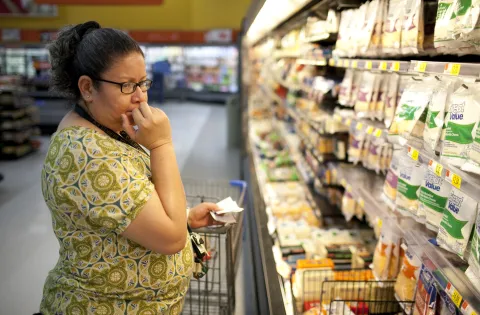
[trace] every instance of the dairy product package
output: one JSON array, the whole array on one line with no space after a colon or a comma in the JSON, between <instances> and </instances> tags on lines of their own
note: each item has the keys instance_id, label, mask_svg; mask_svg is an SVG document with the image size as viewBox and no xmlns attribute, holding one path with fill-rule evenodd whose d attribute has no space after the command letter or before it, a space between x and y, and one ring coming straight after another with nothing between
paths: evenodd
<instances>
[{"instance_id":1,"label":"dairy product package","mask_svg":"<svg viewBox=\"0 0 480 315\"><path fill-rule=\"evenodd\" d=\"M386 280L393 279L389 276L393 273L390 270L390 268L394 269L395 261L392 261L392 256L394 251L399 251L400 243L401 236L390 226L392 224L387 220L383 225L380 237L377 244L374 254L373 261L373 274L377 280ZM396 259L401 255L398 254Z\"/></svg>"},{"instance_id":2,"label":"dairy product package","mask_svg":"<svg viewBox=\"0 0 480 315\"><path fill-rule=\"evenodd\" d=\"M422 264L419 258L412 253L407 249L405 252L400 270L394 288L396 297L398 301L413 301L415 296L415 290L419 277ZM407 310L407 315L411 311ZM411 307L409 304L408 306L410 309Z\"/></svg>"},{"instance_id":3,"label":"dairy product package","mask_svg":"<svg viewBox=\"0 0 480 315\"><path fill-rule=\"evenodd\" d=\"M382 120L384 119L385 107L386 102L387 98L387 93L390 80L391 76L391 74L387 73L385 74L381 74L380 77L380 82L378 92L376 96L374 104L373 115L372 115L375 119Z\"/></svg>"},{"instance_id":4,"label":"dairy product package","mask_svg":"<svg viewBox=\"0 0 480 315\"><path fill-rule=\"evenodd\" d=\"M342 201L342 205L341 209L346 221L349 222L355 216L356 208L356 203L349 189L346 189L344 195L343 193Z\"/></svg>"},{"instance_id":5,"label":"dairy product package","mask_svg":"<svg viewBox=\"0 0 480 315\"><path fill-rule=\"evenodd\" d=\"M371 103L374 90L378 83L379 74L375 74L368 71L364 71L362 77L361 83L357 93L357 96L355 104L355 108L354 108L358 118L364 118L369 116L370 103Z\"/></svg>"},{"instance_id":6,"label":"dairy product package","mask_svg":"<svg viewBox=\"0 0 480 315\"><path fill-rule=\"evenodd\" d=\"M467 151L467 157L468 159L466 163L462 166L462 170L463 170L477 174L480 174L480 121L476 124L476 128L474 140L470 146Z\"/></svg>"},{"instance_id":7,"label":"dairy product package","mask_svg":"<svg viewBox=\"0 0 480 315\"><path fill-rule=\"evenodd\" d=\"M350 133L350 138L348 152L348 158L349 162L354 162L352 163L356 164L361 161L364 152L363 152L366 140L366 133L363 131L354 129L353 127L354 131Z\"/></svg>"},{"instance_id":8,"label":"dairy product package","mask_svg":"<svg viewBox=\"0 0 480 315\"><path fill-rule=\"evenodd\" d=\"M399 89L402 81L403 86L400 88L405 89L409 77L405 76L401 76L396 73L392 73L389 78L387 90L386 94L387 94L385 101L384 118L385 127L389 128L393 121L395 115L396 107L398 99Z\"/></svg>"},{"instance_id":9,"label":"dairy product package","mask_svg":"<svg viewBox=\"0 0 480 315\"><path fill-rule=\"evenodd\" d=\"M476 218L475 223L475 227L474 227L472 239L470 247L470 253L468 261L470 267L472 272L478 276L476 277L480 277L480 211L479 211Z\"/></svg>"},{"instance_id":10,"label":"dairy product package","mask_svg":"<svg viewBox=\"0 0 480 315\"><path fill-rule=\"evenodd\" d=\"M423 13L424 21L424 37L423 48L424 52L430 55L436 54L436 50L434 44L434 39L435 25L437 13L438 3L437 1L429 2L424 2L424 15Z\"/></svg>"},{"instance_id":11,"label":"dairy product package","mask_svg":"<svg viewBox=\"0 0 480 315\"><path fill-rule=\"evenodd\" d=\"M437 240L438 244L443 248L455 253L463 259L465 252L477 214L477 202L463 192L454 187L452 187L440 225Z\"/></svg>"},{"instance_id":12,"label":"dairy product package","mask_svg":"<svg viewBox=\"0 0 480 315\"><path fill-rule=\"evenodd\" d=\"M387 19L384 24L383 29L382 43L383 45L383 53L390 54L397 54L401 46L402 26L403 24L406 0L389 0L389 4L388 8Z\"/></svg>"},{"instance_id":13,"label":"dairy product package","mask_svg":"<svg viewBox=\"0 0 480 315\"><path fill-rule=\"evenodd\" d=\"M340 85L340 89L338 99L339 104L343 105L344 106L350 106L351 104L351 95L353 86L353 82L354 74L355 70L351 69L346 69L345 74L341 84Z\"/></svg>"},{"instance_id":14,"label":"dairy product package","mask_svg":"<svg viewBox=\"0 0 480 315\"><path fill-rule=\"evenodd\" d=\"M480 104L477 90L474 85L470 85L462 84L462 86L452 94L447 119L445 137L442 149L442 157L452 165L460 167L466 162L468 156L467 152L474 140L476 132L477 123L480 119Z\"/></svg>"},{"instance_id":15,"label":"dairy product package","mask_svg":"<svg viewBox=\"0 0 480 315\"><path fill-rule=\"evenodd\" d=\"M388 2L387 0L378 0L378 9L376 12L375 22L370 43L366 55L369 56L377 56L381 54L382 33L384 17Z\"/></svg>"},{"instance_id":16,"label":"dairy product package","mask_svg":"<svg viewBox=\"0 0 480 315\"><path fill-rule=\"evenodd\" d=\"M420 190L419 197L419 212L425 213L426 225L429 230L438 231L441 222L443 217L443 214L452 186L444 180L442 176L438 176L429 168L427 168Z\"/></svg>"},{"instance_id":17,"label":"dairy product package","mask_svg":"<svg viewBox=\"0 0 480 315\"><path fill-rule=\"evenodd\" d=\"M430 80L425 80L421 81L413 81L403 92L395 114L394 122L389 129L389 135L393 140L398 139L394 142L404 144L406 141L412 137L420 139L423 135L424 122L426 118L425 110L432 98L435 86L433 85L434 81ZM401 136L396 138L395 136Z\"/></svg>"},{"instance_id":18,"label":"dairy product package","mask_svg":"<svg viewBox=\"0 0 480 315\"><path fill-rule=\"evenodd\" d=\"M365 4L366 10L365 21L361 30L359 38L359 55L366 55L369 48L371 42L374 29L376 25L378 13L381 8L381 0L373 0L370 2Z\"/></svg>"},{"instance_id":19,"label":"dairy product package","mask_svg":"<svg viewBox=\"0 0 480 315\"><path fill-rule=\"evenodd\" d=\"M363 76L363 72L361 71L354 71L352 83L352 89L351 91L350 106L353 106L352 107L356 104L358 92L362 83Z\"/></svg>"},{"instance_id":20,"label":"dairy product package","mask_svg":"<svg viewBox=\"0 0 480 315\"><path fill-rule=\"evenodd\" d=\"M455 37L459 37L460 40L477 49L477 51L480 50L480 1L478 0L465 1L459 0L455 0L454 9L455 7L455 18L451 18L449 27L453 28L453 32Z\"/></svg>"},{"instance_id":21,"label":"dairy product package","mask_svg":"<svg viewBox=\"0 0 480 315\"><path fill-rule=\"evenodd\" d=\"M461 54L472 53L474 50L473 46L467 41L463 41L459 39L460 35L456 25L458 25L457 16L457 7L463 8L466 7L460 0L439 0L438 5L434 37L434 45L437 51L444 53L449 52L453 52L457 54ZM461 12L463 9L460 9Z\"/></svg>"},{"instance_id":22,"label":"dairy product package","mask_svg":"<svg viewBox=\"0 0 480 315\"><path fill-rule=\"evenodd\" d=\"M418 206L418 191L422 183L426 166L414 160L407 155L403 155L400 159L399 169L399 173L396 199L395 203L398 211L399 211L404 215L416 217L417 216Z\"/></svg>"},{"instance_id":23,"label":"dairy product package","mask_svg":"<svg viewBox=\"0 0 480 315\"><path fill-rule=\"evenodd\" d=\"M401 40L401 52L406 55L411 54L417 54L423 50L424 29L423 16L423 0L407 0L406 2L405 13L402 31Z\"/></svg>"},{"instance_id":24,"label":"dairy product package","mask_svg":"<svg viewBox=\"0 0 480 315\"><path fill-rule=\"evenodd\" d=\"M397 194L398 179L400 166L400 159L404 153L403 154L403 150L394 150L389 169L387 173L386 178L383 189L383 194L392 208L395 203L396 198Z\"/></svg>"},{"instance_id":25,"label":"dairy product package","mask_svg":"<svg viewBox=\"0 0 480 315\"><path fill-rule=\"evenodd\" d=\"M461 81L454 78L445 77L438 81L433 95L432 100L429 104L423 136L426 148L433 153L440 150L439 143L444 122L447 104L450 104L450 98L453 92L459 85Z\"/></svg>"},{"instance_id":26,"label":"dairy product package","mask_svg":"<svg viewBox=\"0 0 480 315\"><path fill-rule=\"evenodd\" d=\"M415 296L414 315L431 315L435 314L436 306L438 298L438 292L435 281L435 278L433 274L426 265L422 265L422 266L417 284L416 292Z\"/></svg>"},{"instance_id":27,"label":"dairy product package","mask_svg":"<svg viewBox=\"0 0 480 315\"><path fill-rule=\"evenodd\" d=\"M362 36L358 36L360 35L366 21L367 11L369 3L364 3L358 9L354 11L354 19L351 31L350 44L353 44L348 51L348 57L354 57L359 55L361 50L362 42ZM359 31L360 29L360 33L359 35Z\"/></svg>"}]
</instances>

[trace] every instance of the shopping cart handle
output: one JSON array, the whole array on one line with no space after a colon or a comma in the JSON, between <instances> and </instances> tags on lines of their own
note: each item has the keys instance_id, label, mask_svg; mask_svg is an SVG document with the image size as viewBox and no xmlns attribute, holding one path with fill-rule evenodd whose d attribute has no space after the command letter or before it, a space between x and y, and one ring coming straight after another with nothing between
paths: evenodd
<instances>
[{"instance_id":1,"label":"shopping cart handle","mask_svg":"<svg viewBox=\"0 0 480 315\"><path fill-rule=\"evenodd\" d=\"M230 185L234 187L238 187L240 190L240 196L238 200L237 201L239 205L242 205L244 201L247 188L247 184L245 181L239 180L231 180L230 183Z\"/></svg>"}]
</instances>

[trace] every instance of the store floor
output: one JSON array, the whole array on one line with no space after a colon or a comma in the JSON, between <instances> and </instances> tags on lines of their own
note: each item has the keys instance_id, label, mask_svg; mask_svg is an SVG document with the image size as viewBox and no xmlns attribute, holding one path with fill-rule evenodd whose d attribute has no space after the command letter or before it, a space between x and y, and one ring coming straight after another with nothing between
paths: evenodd
<instances>
[{"instance_id":1,"label":"store floor","mask_svg":"<svg viewBox=\"0 0 480 315\"><path fill-rule=\"evenodd\" d=\"M0 162L0 172L6 177L0 184L0 314L17 315L31 314L38 310L45 278L48 272L55 264L58 258L58 243L52 231L50 213L43 200L40 181L40 174L44 157L48 148L49 137L44 137L41 150L20 160L9 162ZM178 163L183 177L206 179L230 179L239 178L240 155L238 150L227 148L226 110L225 106L191 103L170 102L160 106L170 118ZM241 275L237 282L237 301L242 301ZM241 303L237 303L237 314L242 314ZM243 265L239 266L238 274L242 275Z\"/></svg>"}]
</instances>

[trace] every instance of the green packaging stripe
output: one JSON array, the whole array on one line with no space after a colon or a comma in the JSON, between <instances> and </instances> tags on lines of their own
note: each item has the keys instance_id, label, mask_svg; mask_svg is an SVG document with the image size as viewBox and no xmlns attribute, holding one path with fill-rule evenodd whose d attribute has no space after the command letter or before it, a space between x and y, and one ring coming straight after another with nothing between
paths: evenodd
<instances>
[{"instance_id":1,"label":"green packaging stripe","mask_svg":"<svg viewBox=\"0 0 480 315\"><path fill-rule=\"evenodd\" d=\"M461 125L449 121L447 127L446 136L445 140L460 144L469 144L473 142L473 138L472 134L475 124Z\"/></svg>"},{"instance_id":2,"label":"green packaging stripe","mask_svg":"<svg viewBox=\"0 0 480 315\"><path fill-rule=\"evenodd\" d=\"M472 241L471 247L471 251L477 263L480 263L480 242L479 235L478 231L474 231ZM478 227L475 228L478 229Z\"/></svg>"},{"instance_id":3,"label":"green packaging stripe","mask_svg":"<svg viewBox=\"0 0 480 315\"><path fill-rule=\"evenodd\" d=\"M427 188L422 186L420 189L419 200L419 201L425 205L429 208L437 212L442 213L443 213L445 207L448 199L448 197L445 197L439 196L431 191Z\"/></svg>"},{"instance_id":4,"label":"green packaging stripe","mask_svg":"<svg viewBox=\"0 0 480 315\"><path fill-rule=\"evenodd\" d=\"M436 124L435 120L439 113L439 111L430 111L427 118L428 122L428 128L431 129L438 127Z\"/></svg>"},{"instance_id":5,"label":"green packaging stripe","mask_svg":"<svg viewBox=\"0 0 480 315\"><path fill-rule=\"evenodd\" d=\"M464 239L462 232L463 227L469 222L467 221L463 221L456 219L454 215L448 210L447 209L444 213L441 224L440 224L450 236L456 239Z\"/></svg>"},{"instance_id":6,"label":"green packaging stripe","mask_svg":"<svg viewBox=\"0 0 480 315\"><path fill-rule=\"evenodd\" d=\"M419 185L411 185L407 183L407 182L400 178L398 180L398 184L397 188L398 192L405 196L407 199L412 200L416 200L418 199L417 194L417 192L420 187Z\"/></svg>"}]
</instances>

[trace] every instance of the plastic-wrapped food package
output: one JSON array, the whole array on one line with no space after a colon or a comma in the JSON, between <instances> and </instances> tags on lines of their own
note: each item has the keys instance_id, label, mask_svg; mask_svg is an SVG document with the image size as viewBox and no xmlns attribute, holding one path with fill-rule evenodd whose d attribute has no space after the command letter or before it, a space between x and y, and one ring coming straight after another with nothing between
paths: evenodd
<instances>
[{"instance_id":1,"label":"plastic-wrapped food package","mask_svg":"<svg viewBox=\"0 0 480 315\"><path fill-rule=\"evenodd\" d=\"M463 192L454 187L452 187L439 229L437 241L440 246L456 254L462 258L464 257L465 252L477 214L477 202Z\"/></svg>"},{"instance_id":2,"label":"plastic-wrapped food package","mask_svg":"<svg viewBox=\"0 0 480 315\"><path fill-rule=\"evenodd\" d=\"M440 81L438 82L431 101L428 106L428 111L426 119L426 123L423 135L426 148L432 152L439 151L439 143L444 122L447 104L449 104L452 93L459 85L461 81L454 78L445 77Z\"/></svg>"},{"instance_id":3,"label":"plastic-wrapped food package","mask_svg":"<svg viewBox=\"0 0 480 315\"><path fill-rule=\"evenodd\" d=\"M407 0L406 2L405 13L402 32L401 37L401 50L403 54L417 54L423 50L424 23L423 22L423 0Z\"/></svg>"},{"instance_id":4,"label":"plastic-wrapped food package","mask_svg":"<svg viewBox=\"0 0 480 315\"><path fill-rule=\"evenodd\" d=\"M370 105L375 87L378 85L379 81L378 82L379 75L368 71L364 71L362 77L361 83L357 93L357 96L355 104L355 110L357 117L361 118L368 117L370 112Z\"/></svg>"},{"instance_id":5,"label":"plastic-wrapped food package","mask_svg":"<svg viewBox=\"0 0 480 315\"><path fill-rule=\"evenodd\" d=\"M436 50L434 44L434 39L435 25L437 13L438 3L437 1L429 2L424 2L424 36L423 49L426 54L432 55L436 53Z\"/></svg>"},{"instance_id":6,"label":"plastic-wrapped food package","mask_svg":"<svg viewBox=\"0 0 480 315\"><path fill-rule=\"evenodd\" d=\"M351 35L350 42L354 45L348 52L348 57L354 57L359 55L361 48L362 42L362 38L359 34L358 30L362 30L366 21L366 17L368 5L368 3L361 5L356 11L355 9L353 27L351 31Z\"/></svg>"},{"instance_id":7,"label":"plastic-wrapped food package","mask_svg":"<svg viewBox=\"0 0 480 315\"><path fill-rule=\"evenodd\" d=\"M435 314L436 306L438 298L438 291L435 283L435 279L433 273L424 265L422 265L417 285L415 300L414 310L413 315L431 315Z\"/></svg>"},{"instance_id":8,"label":"plastic-wrapped food package","mask_svg":"<svg viewBox=\"0 0 480 315\"><path fill-rule=\"evenodd\" d=\"M435 86L435 82L431 80L418 81L409 85L403 92L397 108L394 120L389 130L389 136L393 139L397 139L397 143L405 144L407 140L413 137L419 139L423 137L423 132L426 115L425 109L426 109L433 95Z\"/></svg>"},{"instance_id":9,"label":"plastic-wrapped food package","mask_svg":"<svg viewBox=\"0 0 480 315\"><path fill-rule=\"evenodd\" d=\"M396 73L392 73L389 79L387 91L387 96L385 101L384 120L386 127L389 128L393 121L395 115L396 107L398 99L399 92L401 93L406 86L409 79L409 77L405 76L401 76Z\"/></svg>"},{"instance_id":10,"label":"plastic-wrapped food package","mask_svg":"<svg viewBox=\"0 0 480 315\"><path fill-rule=\"evenodd\" d=\"M383 196L386 197L387 201L391 206L395 204L396 197L397 193L398 179L400 167L400 160L403 155L403 150L394 150L393 154L388 172L386 178L383 189Z\"/></svg>"},{"instance_id":11,"label":"plastic-wrapped food package","mask_svg":"<svg viewBox=\"0 0 480 315\"><path fill-rule=\"evenodd\" d=\"M452 165L461 167L466 162L468 149L473 142L475 137L477 124L480 119L480 96L475 85L468 85L464 84L452 94L447 118L445 138L442 149L442 157Z\"/></svg>"},{"instance_id":12,"label":"plastic-wrapped food package","mask_svg":"<svg viewBox=\"0 0 480 315\"><path fill-rule=\"evenodd\" d=\"M380 82L378 92L376 96L374 104L374 110L373 117L379 120L383 120L384 118L385 105L386 103L388 87L391 78L391 74L386 73L388 74L381 74L380 77Z\"/></svg>"},{"instance_id":13,"label":"plastic-wrapped food package","mask_svg":"<svg viewBox=\"0 0 480 315\"><path fill-rule=\"evenodd\" d=\"M419 198L420 204L418 210L425 214L427 228L434 231L438 231L441 222L443 217L443 214L452 186L444 180L442 176L438 176L431 170L427 168L423 181L422 186L420 189Z\"/></svg>"},{"instance_id":14,"label":"plastic-wrapped food package","mask_svg":"<svg viewBox=\"0 0 480 315\"><path fill-rule=\"evenodd\" d=\"M374 0L366 4L367 8L364 26L362 29L360 37L360 55L366 55L370 47L374 30L377 25L378 17L380 12L382 8L382 4L380 0Z\"/></svg>"},{"instance_id":15,"label":"plastic-wrapped food package","mask_svg":"<svg viewBox=\"0 0 480 315\"><path fill-rule=\"evenodd\" d=\"M418 257L409 252L408 247L403 258L402 264L394 287L397 300L402 301L414 301L415 290L420 273L422 263ZM406 310L408 314L411 311Z\"/></svg>"},{"instance_id":16,"label":"plastic-wrapped food package","mask_svg":"<svg viewBox=\"0 0 480 315\"><path fill-rule=\"evenodd\" d=\"M380 159L380 163L379 167L381 168L375 171L379 172L387 172L389 168L392 159L393 151L393 147L391 144L385 143L383 146L381 155Z\"/></svg>"},{"instance_id":17,"label":"plastic-wrapped food package","mask_svg":"<svg viewBox=\"0 0 480 315\"><path fill-rule=\"evenodd\" d=\"M383 223L381 235L376 247L373 259L373 271L374 275L377 280L387 280L394 278L397 274L393 275L395 269L395 265L400 255L400 249L399 251L401 237L390 225L392 224L388 221ZM395 256L394 251L396 251L396 255Z\"/></svg>"},{"instance_id":18,"label":"plastic-wrapped food package","mask_svg":"<svg viewBox=\"0 0 480 315\"><path fill-rule=\"evenodd\" d=\"M450 20L450 27L453 27L453 32L456 37L460 37L460 40L476 48L477 51L480 50L480 1L478 0L464 1L460 0L456 0L454 5L455 9L455 18Z\"/></svg>"},{"instance_id":19,"label":"plastic-wrapped food package","mask_svg":"<svg viewBox=\"0 0 480 315\"><path fill-rule=\"evenodd\" d=\"M366 139L366 135L364 132L356 130L352 133L350 133L350 138L348 152L348 158L349 162L352 162L356 164L361 160Z\"/></svg>"},{"instance_id":20,"label":"plastic-wrapped food package","mask_svg":"<svg viewBox=\"0 0 480 315\"><path fill-rule=\"evenodd\" d=\"M388 1L384 0L378 0L378 7L376 12L375 21L371 38L370 44L366 53L367 56L376 56L380 55L381 50L383 22L384 18L384 13L387 9Z\"/></svg>"},{"instance_id":21,"label":"plastic-wrapped food package","mask_svg":"<svg viewBox=\"0 0 480 315\"><path fill-rule=\"evenodd\" d=\"M412 159L409 156L405 155L400 158L399 174L396 199L395 203L398 211L405 215L413 216L417 216L418 206L418 191L422 183L426 166Z\"/></svg>"},{"instance_id":22,"label":"plastic-wrapped food package","mask_svg":"<svg viewBox=\"0 0 480 315\"><path fill-rule=\"evenodd\" d=\"M347 56L349 41L350 23L352 23L354 10L345 10L341 12L340 24L339 27L338 38L337 38L335 51L339 56L343 57Z\"/></svg>"},{"instance_id":23,"label":"plastic-wrapped food package","mask_svg":"<svg viewBox=\"0 0 480 315\"><path fill-rule=\"evenodd\" d=\"M342 205L341 209L346 221L349 222L355 215L356 202L354 200L350 190L346 189L342 199Z\"/></svg>"},{"instance_id":24,"label":"plastic-wrapped food package","mask_svg":"<svg viewBox=\"0 0 480 315\"><path fill-rule=\"evenodd\" d=\"M439 0L438 5L435 29L434 38L434 45L437 51L444 53L450 51L459 54L472 53L472 47L468 42L464 42L458 39L460 34L456 34L455 27L457 23L456 16L457 12L456 4L458 0ZM460 7L465 7L464 4L463 6L459 1Z\"/></svg>"},{"instance_id":25,"label":"plastic-wrapped food package","mask_svg":"<svg viewBox=\"0 0 480 315\"><path fill-rule=\"evenodd\" d=\"M468 261L472 272L478 277L480 277L480 210L477 214L475 222L475 227L474 227L472 239L470 247L470 253Z\"/></svg>"},{"instance_id":26,"label":"plastic-wrapped food package","mask_svg":"<svg viewBox=\"0 0 480 315\"><path fill-rule=\"evenodd\" d=\"M339 104L344 105L342 106L347 106L351 105L351 95L353 86L353 82L354 74L355 70L351 69L346 69L344 77L340 86L340 89L338 99Z\"/></svg>"},{"instance_id":27,"label":"plastic-wrapped food package","mask_svg":"<svg viewBox=\"0 0 480 315\"><path fill-rule=\"evenodd\" d=\"M353 106L356 104L358 92L362 83L363 73L362 71L354 71L352 83L351 95L350 100L350 105Z\"/></svg>"},{"instance_id":28,"label":"plastic-wrapped food package","mask_svg":"<svg viewBox=\"0 0 480 315\"><path fill-rule=\"evenodd\" d=\"M467 157L468 159L466 163L462 166L462 170L463 170L477 174L480 174L480 121L476 124L476 128L474 140L467 151Z\"/></svg>"},{"instance_id":29,"label":"plastic-wrapped food package","mask_svg":"<svg viewBox=\"0 0 480 315\"><path fill-rule=\"evenodd\" d=\"M389 3L388 10L387 19L384 24L382 40L383 48L383 52L389 54L398 54L399 50L401 46L402 26L403 24L406 0L390 0Z\"/></svg>"}]
</instances>

